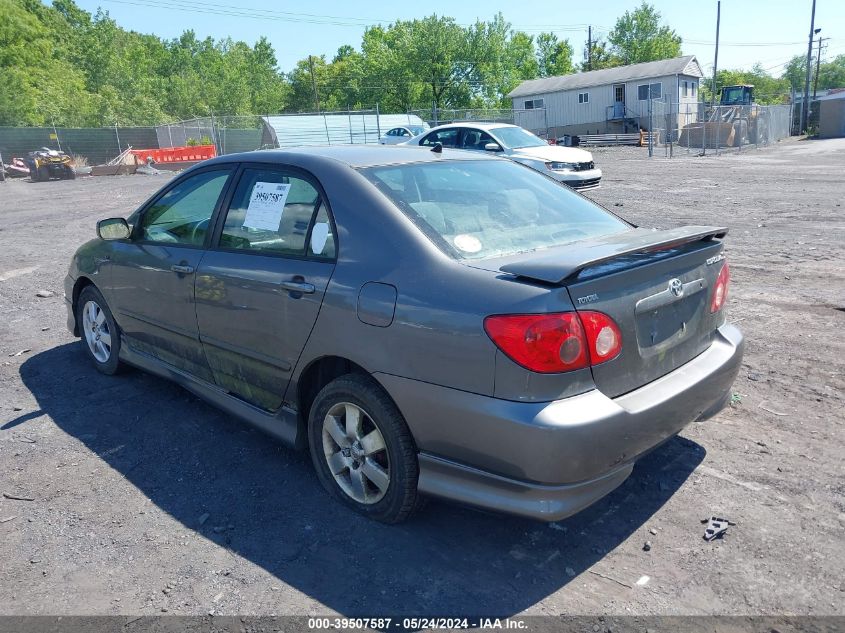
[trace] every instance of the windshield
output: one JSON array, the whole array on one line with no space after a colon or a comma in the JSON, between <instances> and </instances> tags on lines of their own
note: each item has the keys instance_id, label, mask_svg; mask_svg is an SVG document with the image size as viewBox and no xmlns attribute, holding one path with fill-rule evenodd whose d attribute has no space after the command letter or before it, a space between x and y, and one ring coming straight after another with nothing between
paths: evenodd
<instances>
[{"instance_id":1,"label":"windshield","mask_svg":"<svg viewBox=\"0 0 845 633\"><path fill-rule=\"evenodd\" d=\"M492 135L497 138L504 147L512 149L541 146L547 145L547 142L528 131L519 127L503 127L489 130Z\"/></svg>"},{"instance_id":2,"label":"windshield","mask_svg":"<svg viewBox=\"0 0 845 633\"><path fill-rule=\"evenodd\" d=\"M411 126L408 128L414 137L421 134L426 131L427 128L426 128L422 126Z\"/></svg>"},{"instance_id":3,"label":"windshield","mask_svg":"<svg viewBox=\"0 0 845 633\"><path fill-rule=\"evenodd\" d=\"M427 235L446 253L459 259L480 259L507 255L567 244L579 240L620 232L631 228L628 224L557 182L531 169L509 161L455 161L420 163L366 168L361 172L384 193Z\"/></svg>"}]
</instances>

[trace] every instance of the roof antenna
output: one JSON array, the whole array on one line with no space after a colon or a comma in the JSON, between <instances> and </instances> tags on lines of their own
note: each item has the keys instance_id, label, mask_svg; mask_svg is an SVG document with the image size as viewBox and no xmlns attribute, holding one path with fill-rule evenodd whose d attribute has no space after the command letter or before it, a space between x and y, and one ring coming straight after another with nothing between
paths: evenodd
<instances>
[{"instance_id":1,"label":"roof antenna","mask_svg":"<svg viewBox=\"0 0 845 633\"><path fill-rule=\"evenodd\" d=\"M432 148L431 151L438 154L441 154L443 150L443 146L441 142L436 142Z\"/></svg>"}]
</instances>

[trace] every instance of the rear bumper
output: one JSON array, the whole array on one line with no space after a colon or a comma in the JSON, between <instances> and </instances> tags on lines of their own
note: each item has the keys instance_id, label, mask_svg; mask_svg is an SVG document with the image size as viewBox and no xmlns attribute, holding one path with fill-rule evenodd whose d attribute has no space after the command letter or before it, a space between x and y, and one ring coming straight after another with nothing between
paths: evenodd
<instances>
[{"instance_id":1,"label":"rear bumper","mask_svg":"<svg viewBox=\"0 0 845 633\"><path fill-rule=\"evenodd\" d=\"M493 510L552 521L574 514L613 490L629 475L637 458L674 435L692 421L713 416L726 404L742 359L744 340L738 329L728 324L718 330L711 348L673 372L631 393L611 400L597 390L549 403L526 403L501 400L383 374L376 375L400 407L421 451L419 488L422 492Z\"/></svg>"}]
</instances>

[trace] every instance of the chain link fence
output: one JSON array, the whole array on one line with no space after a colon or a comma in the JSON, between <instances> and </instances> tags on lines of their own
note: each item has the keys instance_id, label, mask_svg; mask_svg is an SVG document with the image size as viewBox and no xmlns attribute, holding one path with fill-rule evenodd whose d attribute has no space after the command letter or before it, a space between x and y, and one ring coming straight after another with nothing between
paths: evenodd
<instances>
[{"instance_id":1,"label":"chain link fence","mask_svg":"<svg viewBox=\"0 0 845 633\"><path fill-rule=\"evenodd\" d=\"M705 103L687 104L672 103L664 99L649 100L646 116L640 116L639 127L653 133L648 136L650 156L659 150L670 157L679 151L686 154L704 154L710 151L718 154L727 151L741 152L745 148L766 146L791 136L793 105L760 106L756 105L711 106Z\"/></svg>"},{"instance_id":2,"label":"chain link fence","mask_svg":"<svg viewBox=\"0 0 845 633\"><path fill-rule=\"evenodd\" d=\"M268 148L316 145L375 144L383 134L394 127L436 125L469 121L512 123L529 130L543 138L550 138L547 109L492 109L488 108L416 110L402 114L381 114L377 106L373 109L303 114L275 115L212 116L146 127L64 128L60 127L20 128L0 127L0 153L6 162L43 147L60 150L73 155L78 164L99 165L113 162L128 150L147 150L212 145L218 155ZM702 103L686 104L672 103L665 99L655 99L648 102L647 112L630 121L637 129L652 132L638 137L648 144L650 157L661 152L667 156L742 151L749 147L765 146L787 137L793 132L800 106L711 106ZM818 108L815 102L810 114L817 114ZM591 144L602 144L600 140L591 139Z\"/></svg>"}]
</instances>

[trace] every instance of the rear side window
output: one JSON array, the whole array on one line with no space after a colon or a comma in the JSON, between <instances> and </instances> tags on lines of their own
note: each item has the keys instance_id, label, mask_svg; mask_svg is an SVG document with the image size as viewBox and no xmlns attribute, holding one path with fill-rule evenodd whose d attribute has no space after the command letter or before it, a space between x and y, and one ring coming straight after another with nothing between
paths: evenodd
<instances>
[{"instance_id":1,"label":"rear side window","mask_svg":"<svg viewBox=\"0 0 845 633\"><path fill-rule=\"evenodd\" d=\"M305 177L280 170L251 168L244 170L237 186L226 216L219 244L223 248L273 253L294 256L305 256L307 252L324 258L325 248L321 254L306 248L312 222L321 210L328 225L328 214L323 200L315 185Z\"/></svg>"},{"instance_id":2,"label":"rear side window","mask_svg":"<svg viewBox=\"0 0 845 633\"><path fill-rule=\"evenodd\" d=\"M443 147L456 147L458 142L459 129L454 128L436 131L426 136L420 144L424 146L434 146L437 142L441 143Z\"/></svg>"},{"instance_id":3,"label":"rear side window","mask_svg":"<svg viewBox=\"0 0 845 633\"><path fill-rule=\"evenodd\" d=\"M453 160L367 168L361 171L447 254L464 259L482 259L541 249L628 230L630 225L561 184L533 170L509 161L461 161Z\"/></svg>"},{"instance_id":4,"label":"rear side window","mask_svg":"<svg viewBox=\"0 0 845 633\"><path fill-rule=\"evenodd\" d=\"M209 227L210 220L224 186L231 172L227 169L201 172L178 182L148 208L144 211L140 225L140 239L160 243L202 246Z\"/></svg>"}]
</instances>

